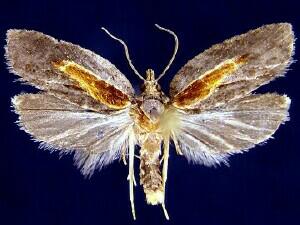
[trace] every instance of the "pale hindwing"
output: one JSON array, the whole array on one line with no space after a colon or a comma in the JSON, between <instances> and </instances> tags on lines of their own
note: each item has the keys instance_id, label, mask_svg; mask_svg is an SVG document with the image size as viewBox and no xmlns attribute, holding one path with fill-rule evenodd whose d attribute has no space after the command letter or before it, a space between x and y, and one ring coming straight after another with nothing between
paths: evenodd
<instances>
[{"instance_id":1,"label":"pale hindwing","mask_svg":"<svg viewBox=\"0 0 300 225\"><path fill-rule=\"evenodd\" d=\"M264 94L260 95L252 95L233 101L225 106L204 112L192 114L181 111L178 112L179 124L179 129L174 133L182 152L190 161L208 166L211 166L222 162L226 162L228 156L235 153L241 153L270 138L278 128L280 124L288 120L288 112L290 101L288 97L275 94Z\"/></svg>"},{"instance_id":2,"label":"pale hindwing","mask_svg":"<svg viewBox=\"0 0 300 225\"><path fill-rule=\"evenodd\" d=\"M65 99L82 107L96 111L109 109L106 105L100 103L94 99L75 82L70 79L63 73L54 67L53 63L61 63L63 60L75 63L92 72L99 80L103 80L109 84L117 88L127 95L132 96L134 91L130 83L124 75L109 61L94 53L77 45L62 41L59 41L49 36L39 32L23 30L8 30L7 36L6 56L10 70L21 77L21 80L26 82L57 97Z\"/></svg>"},{"instance_id":3,"label":"pale hindwing","mask_svg":"<svg viewBox=\"0 0 300 225\"><path fill-rule=\"evenodd\" d=\"M214 91L210 96L189 108L207 110L225 104L229 101L245 96L260 86L269 82L279 76L283 76L287 68L292 61L292 57L294 49L294 36L291 25L287 23L278 23L264 26L241 35L236 36L212 47L197 56L191 60L184 66L180 70L175 76L170 85L170 93L171 99L179 93L193 81L202 75L216 67L227 60L242 57L244 62L238 69L224 79L220 85Z\"/></svg>"},{"instance_id":4,"label":"pale hindwing","mask_svg":"<svg viewBox=\"0 0 300 225\"><path fill-rule=\"evenodd\" d=\"M41 147L53 151L57 149L64 153L69 153L75 150L75 163L80 167L83 174L87 175L91 175L95 169L101 169L101 167L108 164L119 157L122 151L127 151L128 147L128 136L131 131L133 122L129 114L128 109L121 110L105 114L103 113L86 111L75 104L68 103L68 101L59 99L51 95L45 94L24 94L13 97L12 102L17 114L19 114L19 119L18 123L20 127L32 136L34 140L41 142Z\"/></svg>"}]
</instances>

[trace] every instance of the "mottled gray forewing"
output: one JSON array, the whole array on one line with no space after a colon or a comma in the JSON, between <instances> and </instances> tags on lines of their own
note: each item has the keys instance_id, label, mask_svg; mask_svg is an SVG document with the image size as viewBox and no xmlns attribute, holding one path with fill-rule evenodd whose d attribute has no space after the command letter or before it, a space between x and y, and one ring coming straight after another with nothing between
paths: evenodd
<instances>
[{"instance_id":1,"label":"mottled gray forewing","mask_svg":"<svg viewBox=\"0 0 300 225\"><path fill-rule=\"evenodd\" d=\"M235 100L222 107L196 114L190 114L180 110L178 116L180 120L180 128L175 134L183 154L191 161L209 166L225 162L228 156L234 153L240 153L253 147L257 144L261 143L270 138L282 123L288 120L288 112L290 101L288 97L275 94L264 94L260 95L252 95Z\"/></svg>"},{"instance_id":2,"label":"mottled gray forewing","mask_svg":"<svg viewBox=\"0 0 300 225\"><path fill-rule=\"evenodd\" d=\"M124 75L112 64L107 60L96 54L77 45L62 41L59 41L49 36L39 32L23 30L9 30L7 33L6 57L8 61L8 65L11 71L20 76L22 80L35 86L38 88L58 97L63 98L71 102L89 109L98 111L108 109L108 108L91 97L66 76L54 68L52 63L63 60L68 60L76 63L93 72L99 78L116 87L120 90L129 95L133 95L134 91L130 83Z\"/></svg>"},{"instance_id":3,"label":"mottled gray forewing","mask_svg":"<svg viewBox=\"0 0 300 225\"><path fill-rule=\"evenodd\" d=\"M246 95L260 86L267 83L279 76L284 75L287 67L291 62L291 57L294 50L294 36L291 25L287 23L278 23L264 26L241 35L236 36L212 47L197 56L191 60L184 66L180 70L175 76L170 85L170 92L171 98L185 88L189 84L198 77L226 60L241 56L246 56L246 63L225 79L221 85L207 98L194 105L192 108L203 110L210 109L223 104L233 99L236 99Z\"/></svg>"},{"instance_id":4,"label":"mottled gray forewing","mask_svg":"<svg viewBox=\"0 0 300 225\"><path fill-rule=\"evenodd\" d=\"M12 102L16 112L19 116L18 125L32 136L35 140L41 142L41 147L51 150L57 149L64 153L69 153L75 149L75 161L78 166L82 168L82 172L86 175L91 174L96 168L100 168L120 156L120 151L127 149L128 136L133 122L130 117L127 109L117 111L104 114L97 112L87 112L80 107L58 98L52 95L46 94L24 94L13 97Z\"/></svg>"}]
</instances>

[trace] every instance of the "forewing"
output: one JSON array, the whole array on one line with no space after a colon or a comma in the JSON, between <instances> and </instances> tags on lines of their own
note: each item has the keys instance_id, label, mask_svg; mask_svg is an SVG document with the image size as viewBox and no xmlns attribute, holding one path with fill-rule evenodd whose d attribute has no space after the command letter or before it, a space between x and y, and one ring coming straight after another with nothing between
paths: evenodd
<instances>
[{"instance_id":1,"label":"forewing","mask_svg":"<svg viewBox=\"0 0 300 225\"><path fill-rule=\"evenodd\" d=\"M80 107L70 103L68 101L59 99L53 95L45 94L24 94L13 97L12 102L16 112L19 116L19 126L32 136L35 140L41 142L41 147L51 150L59 149L63 154L75 151L75 161L78 166L82 168L82 172L86 175L91 174L96 168L100 168L115 159L119 157L121 149L126 151L129 132L133 123L129 115L128 109L104 113L85 111Z\"/></svg>"},{"instance_id":2,"label":"forewing","mask_svg":"<svg viewBox=\"0 0 300 225\"><path fill-rule=\"evenodd\" d=\"M50 94L67 100L78 105L90 110L98 111L110 109L121 109L127 107L130 98L134 92L130 83L122 73L112 64L107 60L96 54L77 45L62 41L57 40L40 32L23 30L9 30L7 33L6 57L11 71L20 76L21 80L31 84L42 90L46 91Z\"/></svg>"},{"instance_id":3,"label":"forewing","mask_svg":"<svg viewBox=\"0 0 300 225\"><path fill-rule=\"evenodd\" d=\"M253 147L257 144L264 142L271 137L281 124L288 120L288 112L290 101L288 97L275 94L264 94L260 95L251 95L231 102L225 106L204 112L192 114L183 110L178 112L179 124L179 129L174 134L180 148L184 155L191 161L209 166L217 164L221 162L226 162L226 158L231 154L240 153Z\"/></svg>"},{"instance_id":4,"label":"forewing","mask_svg":"<svg viewBox=\"0 0 300 225\"><path fill-rule=\"evenodd\" d=\"M194 109L205 110L220 106L232 100L245 96L260 86L269 82L279 76L283 76L288 66L291 62L291 58L294 50L294 37L291 25L287 23L278 23L264 26L227 40L220 44L215 45L197 56L188 62L175 76L170 85L170 94L173 105L178 108L185 109Z\"/></svg>"}]
</instances>

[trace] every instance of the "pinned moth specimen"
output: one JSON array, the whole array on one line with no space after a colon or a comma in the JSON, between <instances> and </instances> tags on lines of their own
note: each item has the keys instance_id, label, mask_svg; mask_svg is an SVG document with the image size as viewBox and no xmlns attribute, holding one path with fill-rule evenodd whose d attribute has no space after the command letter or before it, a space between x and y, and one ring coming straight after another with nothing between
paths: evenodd
<instances>
[{"instance_id":1,"label":"pinned moth specimen","mask_svg":"<svg viewBox=\"0 0 300 225\"><path fill-rule=\"evenodd\" d=\"M140 182L144 189L147 203L154 205L161 204L166 218L169 218L165 205L165 196L170 140L174 144L176 152L194 163L212 166L227 162L229 156L236 153L241 153L270 138L282 123L288 120L288 111L291 100L286 96L275 93L253 94L254 90L276 78L284 75L291 62L294 49L294 37L291 25L287 23L277 23L263 26L215 45L186 63L171 81L169 97L162 91L158 83L173 62L178 48L178 39L174 32L156 25L159 29L173 35L175 42L175 50L169 63L161 74L156 77L153 69L148 69L144 77L136 70L130 59L128 49L124 41L116 37L103 28L112 37L123 45L130 66L136 75L143 80L141 94L137 96L128 80L112 63L100 56L77 45L55 39L39 32L24 30L8 30L7 35L6 57L10 71L19 76L21 81L38 88L41 92L34 94L21 94L13 97L12 102L15 111L19 116L18 126L42 144L42 148L63 153L74 152L75 163L84 175L88 175L117 159L122 159L129 169L129 193L133 217L135 220L134 195L133 190L136 183L134 175L134 158L136 154L140 160L139 168Z\"/></svg>"}]
</instances>

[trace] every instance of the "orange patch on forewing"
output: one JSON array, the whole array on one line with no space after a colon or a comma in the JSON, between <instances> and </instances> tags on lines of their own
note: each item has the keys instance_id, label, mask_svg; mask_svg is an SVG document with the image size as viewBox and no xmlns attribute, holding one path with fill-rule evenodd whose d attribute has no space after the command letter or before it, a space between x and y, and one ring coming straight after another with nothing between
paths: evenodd
<instances>
[{"instance_id":1,"label":"orange patch on forewing","mask_svg":"<svg viewBox=\"0 0 300 225\"><path fill-rule=\"evenodd\" d=\"M99 80L93 72L74 62L70 61L63 60L58 62L53 62L53 66L68 76L72 80L76 82L79 87L85 91L92 97L96 100L106 105L111 108L116 109L121 109L126 107L130 104L130 100L128 95L124 93L112 85L103 80Z\"/></svg>"},{"instance_id":2,"label":"orange patch on forewing","mask_svg":"<svg viewBox=\"0 0 300 225\"><path fill-rule=\"evenodd\" d=\"M248 55L244 55L239 57L232 59L227 60L218 65L213 69L198 77L200 78L193 81L185 88L180 92L174 96L173 101L173 105L178 108L187 109L205 99L210 96L215 89L221 84L226 77L230 75L237 70L239 66L247 62Z\"/></svg>"}]
</instances>

